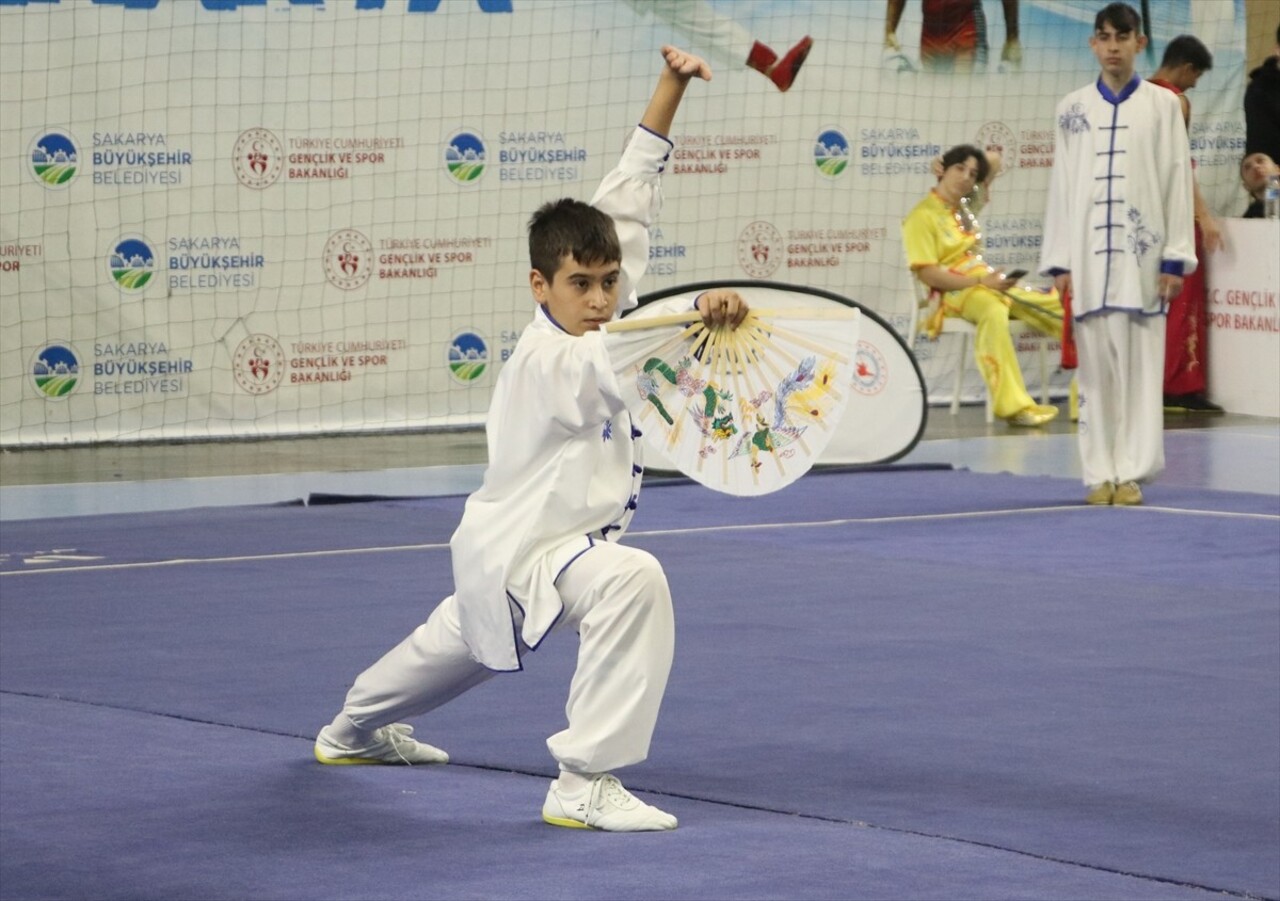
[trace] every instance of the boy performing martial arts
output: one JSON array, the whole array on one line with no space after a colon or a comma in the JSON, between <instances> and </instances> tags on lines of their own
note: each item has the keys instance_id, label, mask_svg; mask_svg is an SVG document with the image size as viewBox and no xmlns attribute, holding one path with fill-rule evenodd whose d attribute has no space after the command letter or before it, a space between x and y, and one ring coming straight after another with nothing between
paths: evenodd
<instances>
[{"instance_id":1,"label":"boy performing martial arts","mask_svg":"<svg viewBox=\"0 0 1280 901\"><path fill-rule=\"evenodd\" d=\"M1138 13L1125 3L1112 3L1098 13L1090 44L1102 68L1097 82L1067 95L1056 108L1056 141L1040 264L1040 273L1053 275L1059 293L1072 292L1080 397L1079 444L1088 504L1136 505L1142 502L1140 483L1163 470L1163 379L1165 311L1182 286L1182 277L1195 269L1192 174L1188 141L1180 105L1173 94L1138 77L1133 64L1146 43Z\"/></svg>"},{"instance_id":2,"label":"boy performing martial arts","mask_svg":"<svg viewBox=\"0 0 1280 901\"><path fill-rule=\"evenodd\" d=\"M665 65L651 100L619 163L603 182L590 205L569 198L543 205L530 222L531 289L538 308L498 378L486 424L489 464L482 487L470 497L451 544L455 589L413 633L357 678L340 713L316 737L315 756L322 763L446 763L445 752L414 739L402 719L427 713L499 673L520 670L524 652L537 648L552 628L567 626L579 632L580 648L566 707L567 726L546 742L560 769L546 796L541 816L551 825L625 832L674 830L676 818L633 797L609 771L645 760L672 662L674 633L672 602L664 572L651 554L616 543L635 511L642 473L637 431L624 404L601 326L636 303L635 287L648 262L648 229L660 206L660 176L673 144L665 137L689 79L712 77L704 60L671 47L662 48ZM696 305L707 325L740 325L748 307L733 291L712 291L699 296Z\"/></svg>"}]
</instances>

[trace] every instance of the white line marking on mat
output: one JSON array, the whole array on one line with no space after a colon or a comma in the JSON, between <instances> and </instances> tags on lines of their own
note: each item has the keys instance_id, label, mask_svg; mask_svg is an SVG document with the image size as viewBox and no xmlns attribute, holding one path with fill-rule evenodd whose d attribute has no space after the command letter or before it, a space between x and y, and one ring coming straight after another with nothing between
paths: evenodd
<instances>
[{"instance_id":1,"label":"white line marking on mat","mask_svg":"<svg viewBox=\"0 0 1280 901\"><path fill-rule=\"evenodd\" d=\"M1051 506L937 514L921 514L860 518L846 518L816 521L731 524L627 532L630 537L654 537L700 533L795 528L815 528L836 526L977 518L1050 512L1077 513L1115 508L1074 506ZM260 561L425 550L448 549L448 542L334 549L204 558L177 558L165 560L70 566L39 569L0 571L0 576L47 575L56 573L125 570L196 564ZM1195 510L1150 506L1138 506L1121 509L1183 515L1280 521L1280 515L1223 511Z\"/></svg>"}]
</instances>

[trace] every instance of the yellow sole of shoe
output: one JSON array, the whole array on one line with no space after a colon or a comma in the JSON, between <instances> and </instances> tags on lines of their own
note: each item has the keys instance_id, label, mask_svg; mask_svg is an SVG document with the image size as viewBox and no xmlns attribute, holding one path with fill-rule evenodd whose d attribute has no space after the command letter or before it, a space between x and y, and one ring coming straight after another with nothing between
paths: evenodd
<instances>
[{"instance_id":1,"label":"yellow sole of shoe","mask_svg":"<svg viewBox=\"0 0 1280 901\"><path fill-rule=\"evenodd\" d=\"M553 817L544 813L542 816L543 821L550 825L567 828L591 830L594 831L592 827L583 822L568 818Z\"/></svg>"},{"instance_id":2,"label":"yellow sole of shoe","mask_svg":"<svg viewBox=\"0 0 1280 901\"><path fill-rule=\"evenodd\" d=\"M367 758L331 758L323 756L317 748L313 752L316 759L319 763L327 765L371 765L384 764L385 762L380 760Z\"/></svg>"}]
</instances>

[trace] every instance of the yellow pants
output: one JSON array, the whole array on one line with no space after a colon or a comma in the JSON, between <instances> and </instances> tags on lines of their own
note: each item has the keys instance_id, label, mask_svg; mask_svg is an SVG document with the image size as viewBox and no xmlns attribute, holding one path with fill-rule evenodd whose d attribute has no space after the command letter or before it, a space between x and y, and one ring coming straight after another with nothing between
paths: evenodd
<instances>
[{"instance_id":1,"label":"yellow pants","mask_svg":"<svg viewBox=\"0 0 1280 901\"><path fill-rule=\"evenodd\" d=\"M1035 403L1027 391L1008 324L1010 318L1025 321L1037 331L1061 339L1063 309L1057 290L1046 293L1015 287L1008 292L1016 301L986 287L978 286L961 292L953 292L944 296L942 306L945 316L962 318L976 326L974 345L975 361L992 397L992 410L995 417L1007 419Z\"/></svg>"}]
</instances>

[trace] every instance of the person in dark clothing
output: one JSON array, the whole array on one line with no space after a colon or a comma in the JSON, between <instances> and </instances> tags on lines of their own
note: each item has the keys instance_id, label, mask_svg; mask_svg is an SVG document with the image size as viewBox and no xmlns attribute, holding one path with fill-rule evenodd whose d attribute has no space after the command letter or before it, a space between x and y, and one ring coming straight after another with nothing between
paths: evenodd
<instances>
[{"instance_id":1,"label":"person in dark clothing","mask_svg":"<svg viewBox=\"0 0 1280 901\"><path fill-rule=\"evenodd\" d=\"M1245 154L1264 153L1273 160L1280 161L1280 27L1277 27L1276 46L1271 56L1250 73L1250 80L1244 96L1244 109L1246 124L1246 143Z\"/></svg>"}]
</instances>

